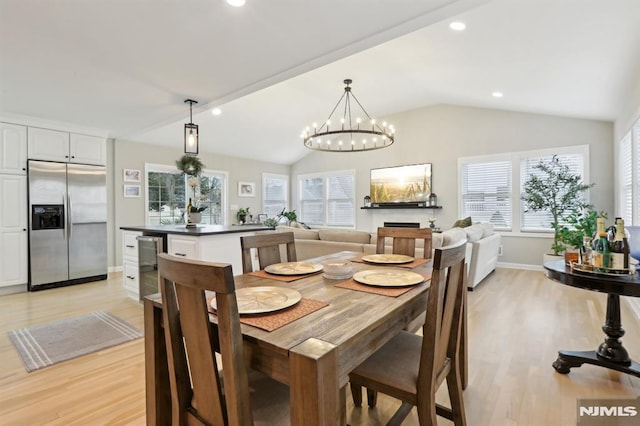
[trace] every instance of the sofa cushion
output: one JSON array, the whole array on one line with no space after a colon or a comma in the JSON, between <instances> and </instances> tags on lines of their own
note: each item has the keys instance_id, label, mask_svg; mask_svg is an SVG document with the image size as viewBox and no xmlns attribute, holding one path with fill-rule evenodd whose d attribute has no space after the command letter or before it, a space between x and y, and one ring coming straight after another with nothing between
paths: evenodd
<instances>
[{"instance_id":1,"label":"sofa cushion","mask_svg":"<svg viewBox=\"0 0 640 426\"><path fill-rule=\"evenodd\" d=\"M466 240L467 236L463 228L455 227L442 232L442 246L447 246L455 243L461 240Z\"/></svg>"},{"instance_id":2,"label":"sofa cushion","mask_svg":"<svg viewBox=\"0 0 640 426\"><path fill-rule=\"evenodd\" d=\"M462 219L456 220L452 227L455 228L457 227L464 228L472 225L472 221L470 216L469 216Z\"/></svg>"},{"instance_id":3,"label":"sofa cushion","mask_svg":"<svg viewBox=\"0 0 640 426\"><path fill-rule=\"evenodd\" d=\"M486 222L488 223L482 223L478 224L482 227L483 232L482 234L482 238L486 238L494 234L494 229L493 224Z\"/></svg>"},{"instance_id":4,"label":"sofa cushion","mask_svg":"<svg viewBox=\"0 0 640 426\"><path fill-rule=\"evenodd\" d=\"M320 229L319 232L319 239L326 241L333 241L354 243L363 244L369 244L371 240L371 234L363 231L349 230Z\"/></svg>"},{"instance_id":5,"label":"sofa cushion","mask_svg":"<svg viewBox=\"0 0 640 426\"><path fill-rule=\"evenodd\" d=\"M483 229L481 225L479 224L475 224L468 227L464 228L465 233L466 233L468 243L469 242L474 242L479 240L484 237L483 236Z\"/></svg>"},{"instance_id":6,"label":"sofa cushion","mask_svg":"<svg viewBox=\"0 0 640 426\"><path fill-rule=\"evenodd\" d=\"M318 230L308 230L301 228L280 225L275 228L279 232L294 232L294 239L303 239L318 240L320 239Z\"/></svg>"}]
</instances>

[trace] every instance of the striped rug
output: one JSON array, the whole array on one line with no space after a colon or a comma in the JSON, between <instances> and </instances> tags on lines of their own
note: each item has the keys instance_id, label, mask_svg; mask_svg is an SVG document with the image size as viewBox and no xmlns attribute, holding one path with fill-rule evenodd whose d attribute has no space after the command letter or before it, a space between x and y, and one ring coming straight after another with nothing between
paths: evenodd
<instances>
[{"instance_id":1,"label":"striped rug","mask_svg":"<svg viewBox=\"0 0 640 426\"><path fill-rule=\"evenodd\" d=\"M107 312L99 311L82 316L12 331L8 333L28 372L40 369L61 362L142 337L142 333L131 325Z\"/></svg>"}]
</instances>

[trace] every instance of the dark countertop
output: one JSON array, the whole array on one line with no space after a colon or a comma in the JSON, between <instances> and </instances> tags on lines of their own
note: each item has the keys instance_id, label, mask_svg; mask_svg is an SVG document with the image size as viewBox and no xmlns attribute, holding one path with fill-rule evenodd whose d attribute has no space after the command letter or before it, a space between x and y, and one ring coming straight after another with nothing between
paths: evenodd
<instances>
[{"instance_id":1,"label":"dark countertop","mask_svg":"<svg viewBox=\"0 0 640 426\"><path fill-rule=\"evenodd\" d=\"M273 230L274 228L261 225L233 225L229 226L223 225L199 225L196 227L188 228L184 225L156 225L146 226L124 226L120 227L121 230L136 231L142 232L146 235L171 234L194 236L200 236L222 234L259 231L268 230Z\"/></svg>"}]
</instances>

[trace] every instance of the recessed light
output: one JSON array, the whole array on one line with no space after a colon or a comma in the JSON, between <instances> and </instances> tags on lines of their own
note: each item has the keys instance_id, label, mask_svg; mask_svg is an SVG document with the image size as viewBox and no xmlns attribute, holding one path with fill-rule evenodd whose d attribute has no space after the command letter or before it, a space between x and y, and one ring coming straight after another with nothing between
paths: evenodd
<instances>
[{"instance_id":1,"label":"recessed light","mask_svg":"<svg viewBox=\"0 0 640 426\"><path fill-rule=\"evenodd\" d=\"M501 98L503 97L503 93L502 92L494 91L493 93L492 91L492 96L496 98Z\"/></svg>"},{"instance_id":2,"label":"recessed light","mask_svg":"<svg viewBox=\"0 0 640 426\"><path fill-rule=\"evenodd\" d=\"M226 0L227 3L232 6L237 7L241 7L245 5L246 0Z\"/></svg>"},{"instance_id":3,"label":"recessed light","mask_svg":"<svg viewBox=\"0 0 640 426\"><path fill-rule=\"evenodd\" d=\"M217 116L221 114L223 112L218 108L213 108L211 111L212 115Z\"/></svg>"},{"instance_id":4,"label":"recessed light","mask_svg":"<svg viewBox=\"0 0 640 426\"><path fill-rule=\"evenodd\" d=\"M462 22L458 21L454 21L449 24L450 29L457 31L462 31L466 29L466 24Z\"/></svg>"}]
</instances>

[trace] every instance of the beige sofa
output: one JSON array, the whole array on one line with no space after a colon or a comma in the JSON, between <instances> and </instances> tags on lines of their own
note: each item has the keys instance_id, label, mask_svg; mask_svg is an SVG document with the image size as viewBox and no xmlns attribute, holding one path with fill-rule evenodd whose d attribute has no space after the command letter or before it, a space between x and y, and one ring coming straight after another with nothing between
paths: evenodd
<instances>
[{"instance_id":1,"label":"beige sofa","mask_svg":"<svg viewBox=\"0 0 640 426\"><path fill-rule=\"evenodd\" d=\"M475 224L465 228L453 228L441 233L433 233L432 238L432 249L448 245L463 239L467 240L467 248L466 261L468 268L468 287L472 289L494 270L497 262L501 239L501 235L494 233L492 224ZM275 228L277 232L293 232L295 237L297 259L302 260L322 256L342 251L352 251L364 254L373 254L376 250L376 234L363 231L331 229L307 229L282 225ZM422 241L418 241L416 251L416 257L423 257ZM391 240L388 239L386 252L391 252Z\"/></svg>"}]
</instances>

